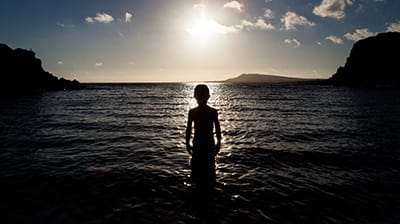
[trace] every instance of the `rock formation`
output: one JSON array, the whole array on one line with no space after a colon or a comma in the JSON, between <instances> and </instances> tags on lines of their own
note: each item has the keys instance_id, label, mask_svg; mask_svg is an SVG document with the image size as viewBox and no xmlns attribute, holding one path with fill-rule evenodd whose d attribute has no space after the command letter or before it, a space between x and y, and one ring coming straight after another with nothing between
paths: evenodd
<instances>
[{"instance_id":1,"label":"rock formation","mask_svg":"<svg viewBox=\"0 0 400 224\"><path fill-rule=\"evenodd\" d=\"M12 49L8 46L4 44L0 44L0 95L8 95L21 94L54 90L77 89L82 88L81 84L76 80L71 81L63 78L59 78L46 71L43 69L41 60L35 57L35 53L31 50L17 49Z\"/></svg>"},{"instance_id":2,"label":"rock formation","mask_svg":"<svg viewBox=\"0 0 400 224\"><path fill-rule=\"evenodd\" d=\"M242 74L237 77L226 80L223 82L238 83L280 83L308 81L310 80L304 79L287 77L271 75L255 74Z\"/></svg>"},{"instance_id":3,"label":"rock formation","mask_svg":"<svg viewBox=\"0 0 400 224\"><path fill-rule=\"evenodd\" d=\"M328 81L329 83L337 85L358 86L400 86L400 69L399 65L400 43L400 32L389 32L387 33L382 33L375 36L360 40L354 44L349 57L343 67L339 67L337 71Z\"/></svg>"}]
</instances>

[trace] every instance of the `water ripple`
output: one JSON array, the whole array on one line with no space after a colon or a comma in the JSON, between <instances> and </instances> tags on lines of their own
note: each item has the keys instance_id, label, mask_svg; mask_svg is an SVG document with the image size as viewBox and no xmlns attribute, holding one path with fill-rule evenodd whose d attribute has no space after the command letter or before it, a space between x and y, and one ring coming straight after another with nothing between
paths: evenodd
<instances>
[{"instance_id":1,"label":"water ripple","mask_svg":"<svg viewBox=\"0 0 400 224\"><path fill-rule=\"evenodd\" d=\"M52 92L32 97L2 100L0 110L0 176L2 183L2 214L0 220L12 219L17 223L31 222L50 223L130 223L134 220L139 223L345 223L397 223L400 217L397 211L400 210L400 133L400 92L392 90L355 89L308 85L255 85L209 83L212 94L209 104L219 109L223 139L223 147L217 159L217 183L213 193L198 195L190 180L189 156L185 151L184 135L188 109L196 104L191 95L195 84L90 84L85 90Z\"/></svg>"}]
</instances>

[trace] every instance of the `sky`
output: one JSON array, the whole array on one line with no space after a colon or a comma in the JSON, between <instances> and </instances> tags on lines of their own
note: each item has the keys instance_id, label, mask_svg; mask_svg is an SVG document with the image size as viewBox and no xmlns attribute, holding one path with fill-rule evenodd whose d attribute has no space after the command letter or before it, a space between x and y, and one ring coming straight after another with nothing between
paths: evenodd
<instances>
[{"instance_id":1,"label":"sky","mask_svg":"<svg viewBox=\"0 0 400 224\"><path fill-rule=\"evenodd\" d=\"M381 32L400 32L400 0L394 0L202 0L34 0L1 0L0 5L0 43L4 43L13 48L32 49L41 60L45 69L57 76L87 82L169 82L192 81L218 81L234 77L243 73L256 73L308 78L329 78L339 66L344 64L354 42Z\"/></svg>"}]
</instances>

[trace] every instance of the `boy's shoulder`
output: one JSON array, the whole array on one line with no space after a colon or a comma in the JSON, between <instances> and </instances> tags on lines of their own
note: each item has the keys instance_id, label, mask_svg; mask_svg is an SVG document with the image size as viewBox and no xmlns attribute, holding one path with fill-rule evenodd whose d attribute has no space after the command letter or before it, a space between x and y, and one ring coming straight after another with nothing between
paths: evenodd
<instances>
[{"instance_id":1,"label":"boy's shoulder","mask_svg":"<svg viewBox=\"0 0 400 224\"><path fill-rule=\"evenodd\" d=\"M217 116L218 114L218 110L212 107L208 106L207 107L208 113L212 114L213 116Z\"/></svg>"},{"instance_id":2,"label":"boy's shoulder","mask_svg":"<svg viewBox=\"0 0 400 224\"><path fill-rule=\"evenodd\" d=\"M214 112L216 112L219 111L215 108L208 106L210 108L208 109Z\"/></svg>"},{"instance_id":3,"label":"boy's shoulder","mask_svg":"<svg viewBox=\"0 0 400 224\"><path fill-rule=\"evenodd\" d=\"M191 109L190 108L189 113L197 113L195 112L200 111L204 110L204 108L196 107ZM218 110L214 108L207 105L205 108L206 110L211 112L214 113L218 113Z\"/></svg>"}]
</instances>

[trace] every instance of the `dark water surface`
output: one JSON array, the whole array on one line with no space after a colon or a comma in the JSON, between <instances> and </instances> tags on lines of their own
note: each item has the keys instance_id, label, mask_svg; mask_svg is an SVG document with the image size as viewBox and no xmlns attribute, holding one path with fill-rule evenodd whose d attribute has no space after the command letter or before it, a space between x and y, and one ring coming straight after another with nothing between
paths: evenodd
<instances>
[{"instance_id":1,"label":"dark water surface","mask_svg":"<svg viewBox=\"0 0 400 224\"><path fill-rule=\"evenodd\" d=\"M185 150L184 135L188 109L196 104L192 98L194 84L152 84L90 85L85 90L52 92L37 96L0 100L0 223L400 223L400 91L383 89L358 89L311 85L241 85L209 83L212 94L209 104L219 109L224 144L217 159L217 183L213 190L200 192L190 181L189 158Z\"/></svg>"}]
</instances>

